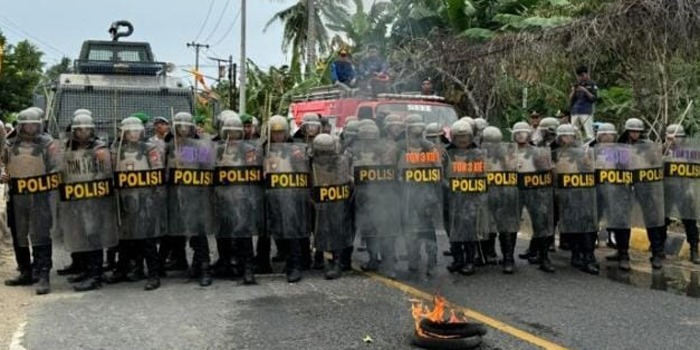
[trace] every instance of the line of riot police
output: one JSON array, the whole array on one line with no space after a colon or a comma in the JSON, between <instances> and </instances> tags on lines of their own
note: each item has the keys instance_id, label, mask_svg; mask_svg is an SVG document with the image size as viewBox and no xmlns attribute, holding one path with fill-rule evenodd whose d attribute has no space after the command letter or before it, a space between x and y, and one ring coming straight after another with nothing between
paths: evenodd
<instances>
[{"instance_id":1,"label":"line of riot police","mask_svg":"<svg viewBox=\"0 0 700 350\"><path fill-rule=\"evenodd\" d=\"M516 123L512 129L512 142L503 142L500 130L466 116L451 126L451 141L446 142L438 127L426 126L421 115L385 116L380 127L372 120L348 120L340 139L322 132L318 116L306 115L296 141L291 138L286 117L272 116L263 128L264 140L248 139L242 119L232 111L224 111L217 117L218 136L213 140L198 137L190 113L178 113L171 119L174 131L167 142L145 138L143 121L132 117L122 120L119 137L110 148L95 136L93 118L88 110L76 110L67 140L59 142L42 132L43 111L33 108L20 112L17 135L8 139L3 155L2 181L10 183L9 214L20 274L6 285L30 285L39 279L38 294L48 293L52 242L60 242L73 258L75 290L84 291L99 288L103 280L103 250L118 246L119 263L107 282L125 281L129 266L144 260L148 269L146 290L158 289L167 257L183 259L185 236L193 251L190 273L203 287L212 284L208 235L216 235L220 264L227 267L235 259L245 284L255 284L254 273L270 273L270 245L273 238L290 284L301 280L301 271L312 267L326 270L325 277L332 280L349 268L356 233L366 246L369 258L361 269L396 275L397 247L403 243L408 254L408 271L416 273L421 269L421 249L426 253L425 275L433 275L437 260L436 227L443 225L449 236L452 261L447 270L469 276L482 261L495 260L495 240L500 240L503 273L515 272L514 250L524 208L529 215L533 234L526 258L546 272L555 272L548 255L557 226L562 240L571 246L572 265L590 273L599 273L593 249L601 225L615 234L618 252L608 259L618 261L621 269L629 270L629 233L638 218L650 237L653 268L661 268L669 217L681 218L687 232L693 262L699 263L697 230L700 147L686 138L681 125L669 125L664 146L641 139L644 123L630 118L618 143L613 125L602 126L594 143L581 145L571 125L556 126L539 146L531 143L533 131L527 123ZM253 237L258 236L257 257L253 251ZM29 246L33 252L35 269L30 261ZM53 216L52 200L59 202Z\"/></svg>"}]
</instances>

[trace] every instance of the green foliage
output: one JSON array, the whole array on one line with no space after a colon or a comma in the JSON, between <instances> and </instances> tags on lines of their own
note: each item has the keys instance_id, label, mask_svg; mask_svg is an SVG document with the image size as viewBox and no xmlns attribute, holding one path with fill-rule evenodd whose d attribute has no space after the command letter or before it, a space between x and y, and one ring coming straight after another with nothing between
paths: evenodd
<instances>
[{"instance_id":1,"label":"green foliage","mask_svg":"<svg viewBox=\"0 0 700 350\"><path fill-rule=\"evenodd\" d=\"M9 114L31 106L32 104L32 94L37 84L40 80L42 76L42 69L43 63L41 62L42 52L35 46L28 41L24 40L13 45L5 43L4 48L4 54L2 58L2 70L0 73L0 115L5 121ZM5 42L5 38L0 33L0 42Z\"/></svg>"}]
</instances>

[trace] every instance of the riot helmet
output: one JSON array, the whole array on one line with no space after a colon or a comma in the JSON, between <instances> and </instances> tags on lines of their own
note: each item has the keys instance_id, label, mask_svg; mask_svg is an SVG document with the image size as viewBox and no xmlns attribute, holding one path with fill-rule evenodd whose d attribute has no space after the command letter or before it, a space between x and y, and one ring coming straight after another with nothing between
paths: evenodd
<instances>
[{"instance_id":1,"label":"riot helmet","mask_svg":"<svg viewBox=\"0 0 700 350\"><path fill-rule=\"evenodd\" d=\"M512 141L513 141L519 144L525 144L529 142L531 138L532 133L532 129L528 123L520 121L514 124L512 130L511 129L512 135Z\"/></svg>"},{"instance_id":2,"label":"riot helmet","mask_svg":"<svg viewBox=\"0 0 700 350\"><path fill-rule=\"evenodd\" d=\"M482 138L483 142L492 143L498 143L502 142L503 138L503 136L501 130L496 127L492 126L489 126L484 129Z\"/></svg>"}]
</instances>

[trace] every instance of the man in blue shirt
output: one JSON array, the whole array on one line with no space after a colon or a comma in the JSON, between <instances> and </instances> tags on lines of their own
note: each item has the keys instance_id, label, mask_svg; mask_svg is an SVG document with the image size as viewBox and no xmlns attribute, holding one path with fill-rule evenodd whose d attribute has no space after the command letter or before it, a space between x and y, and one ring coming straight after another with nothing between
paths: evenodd
<instances>
[{"instance_id":1,"label":"man in blue shirt","mask_svg":"<svg viewBox=\"0 0 700 350\"><path fill-rule=\"evenodd\" d=\"M353 65L351 61L351 58L346 49L341 49L338 54L338 58L332 63L331 70L331 78L334 83L339 82L346 85L351 86L355 84L355 70Z\"/></svg>"},{"instance_id":2,"label":"man in blue shirt","mask_svg":"<svg viewBox=\"0 0 700 350\"><path fill-rule=\"evenodd\" d=\"M588 68L585 66L579 66L576 70L577 82L572 85L570 95L570 103L571 123L578 128L583 127L585 134L588 139L592 139L595 137L594 133L593 124L594 120L593 116L595 104L597 97L598 86L590 79Z\"/></svg>"}]
</instances>

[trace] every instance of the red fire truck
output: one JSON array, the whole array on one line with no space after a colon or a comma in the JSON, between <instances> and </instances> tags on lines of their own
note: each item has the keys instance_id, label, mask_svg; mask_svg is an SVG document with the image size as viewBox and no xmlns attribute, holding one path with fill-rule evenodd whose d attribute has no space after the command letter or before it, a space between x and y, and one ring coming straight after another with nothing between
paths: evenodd
<instances>
[{"instance_id":1,"label":"red fire truck","mask_svg":"<svg viewBox=\"0 0 700 350\"><path fill-rule=\"evenodd\" d=\"M336 86L327 86L312 89L305 95L295 97L289 109L289 118L294 118L297 128L301 123L303 116L307 113L317 113L327 118L336 131L340 131L345 124L345 119L350 116L355 116L359 119L373 118L371 119L381 118L389 114L395 114L404 117L410 114L419 114L423 116L426 123L437 123L444 128L448 128L459 119L456 111L451 105L444 103L444 98L437 96L423 95L417 93L379 94L375 97L367 97L357 96L356 90L343 89Z\"/></svg>"}]
</instances>

